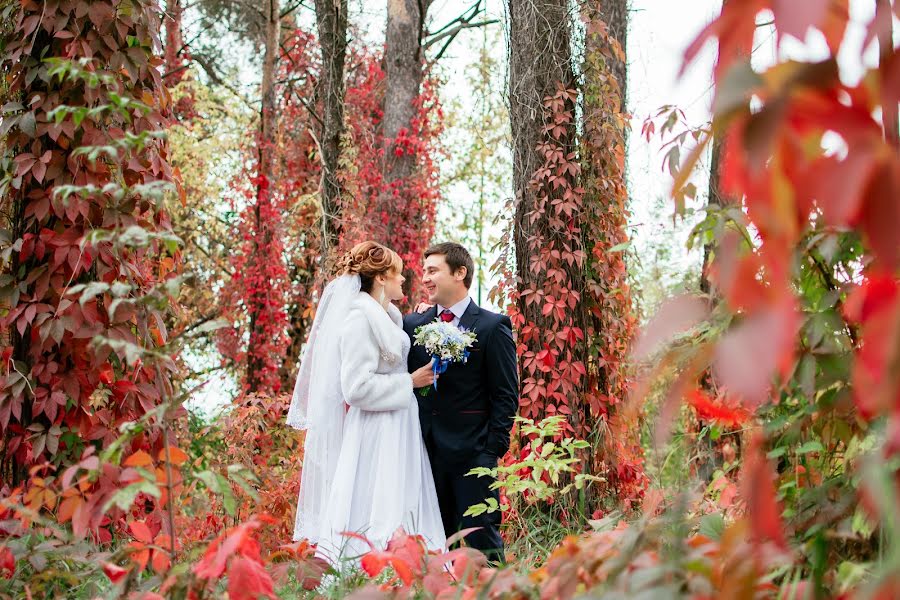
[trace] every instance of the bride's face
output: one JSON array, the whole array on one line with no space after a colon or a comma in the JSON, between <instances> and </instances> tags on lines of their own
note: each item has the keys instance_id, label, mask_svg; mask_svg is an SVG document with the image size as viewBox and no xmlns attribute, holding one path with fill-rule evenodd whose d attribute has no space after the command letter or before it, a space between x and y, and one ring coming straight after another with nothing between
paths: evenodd
<instances>
[{"instance_id":1,"label":"bride's face","mask_svg":"<svg viewBox=\"0 0 900 600\"><path fill-rule=\"evenodd\" d=\"M385 298L390 301L395 301L402 300L405 295L402 288L405 278L402 274L402 268L395 271L391 269L383 275L379 276L380 281L384 286L385 294Z\"/></svg>"}]
</instances>

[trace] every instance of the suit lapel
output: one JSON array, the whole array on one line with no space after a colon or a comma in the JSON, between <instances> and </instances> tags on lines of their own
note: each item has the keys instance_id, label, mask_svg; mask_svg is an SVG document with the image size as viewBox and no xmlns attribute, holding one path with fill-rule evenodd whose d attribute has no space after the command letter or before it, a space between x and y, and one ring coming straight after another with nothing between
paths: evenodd
<instances>
[{"instance_id":1,"label":"suit lapel","mask_svg":"<svg viewBox=\"0 0 900 600\"><path fill-rule=\"evenodd\" d=\"M429 323L433 321L437 318L437 305L433 306L427 311L424 314L420 315L421 319L421 324L425 324Z\"/></svg>"},{"instance_id":2,"label":"suit lapel","mask_svg":"<svg viewBox=\"0 0 900 600\"><path fill-rule=\"evenodd\" d=\"M459 321L459 327L465 329L475 331L477 335L477 328L478 318L480 314L480 309L475 302L471 300L466 310L463 314Z\"/></svg>"}]
</instances>

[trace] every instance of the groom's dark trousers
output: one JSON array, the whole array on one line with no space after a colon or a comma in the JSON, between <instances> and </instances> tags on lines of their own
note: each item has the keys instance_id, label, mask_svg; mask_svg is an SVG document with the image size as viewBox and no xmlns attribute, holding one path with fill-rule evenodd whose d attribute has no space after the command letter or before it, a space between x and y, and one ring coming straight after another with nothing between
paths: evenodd
<instances>
[{"instance_id":1,"label":"groom's dark trousers","mask_svg":"<svg viewBox=\"0 0 900 600\"><path fill-rule=\"evenodd\" d=\"M465 364L452 363L439 378L437 390L432 389L425 395L418 395L420 422L425 443L430 459L444 527L448 537L461 529L476 527L481 528L465 537L466 544L483 552L491 559L504 561L503 543L499 533L500 511L474 516L463 516L469 506L485 502L488 497L499 501L499 491L489 489L495 478L465 476L472 467L496 467L499 458L508 450L510 432L518 405L518 390L516 354L509 317L480 308L472 300L459 322L460 327L474 331L478 337ZM411 314L404 318L404 329L412 338L417 327L436 320L437 309L434 307L424 314ZM432 360L423 347L413 344L409 356L409 370L414 371Z\"/></svg>"}]
</instances>

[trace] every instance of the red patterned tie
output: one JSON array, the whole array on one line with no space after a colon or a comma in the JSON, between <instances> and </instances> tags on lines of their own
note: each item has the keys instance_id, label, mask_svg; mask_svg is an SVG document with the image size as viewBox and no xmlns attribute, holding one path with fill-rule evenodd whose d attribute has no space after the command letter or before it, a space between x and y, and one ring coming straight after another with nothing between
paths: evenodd
<instances>
[{"instance_id":1,"label":"red patterned tie","mask_svg":"<svg viewBox=\"0 0 900 600\"><path fill-rule=\"evenodd\" d=\"M444 309L439 316L441 321L446 322L451 322L454 320L455 316L450 309Z\"/></svg>"}]
</instances>

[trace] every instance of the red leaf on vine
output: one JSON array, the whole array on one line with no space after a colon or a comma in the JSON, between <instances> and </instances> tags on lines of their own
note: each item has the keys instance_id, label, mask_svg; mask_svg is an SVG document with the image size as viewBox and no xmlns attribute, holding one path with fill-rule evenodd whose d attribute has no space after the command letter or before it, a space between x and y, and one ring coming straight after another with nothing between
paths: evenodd
<instances>
[{"instance_id":1,"label":"red leaf on vine","mask_svg":"<svg viewBox=\"0 0 900 600\"><path fill-rule=\"evenodd\" d=\"M844 308L847 319L860 326L862 339L857 353L853 374L853 386L855 400L864 417L871 418L896 411L900 404L900 382L895 368L900 352L896 346L896 341L900 336L900 283L892 274L872 273L848 298Z\"/></svg>"},{"instance_id":2,"label":"red leaf on vine","mask_svg":"<svg viewBox=\"0 0 900 600\"><path fill-rule=\"evenodd\" d=\"M542 364L544 368L548 370L553 368L556 363L556 358L553 353L550 349L548 345L545 345L543 350L537 353L536 357L538 361Z\"/></svg>"},{"instance_id":3,"label":"red leaf on vine","mask_svg":"<svg viewBox=\"0 0 900 600\"><path fill-rule=\"evenodd\" d=\"M128 571L120 566L111 563L105 562L102 565L103 571L113 584L117 584L127 575Z\"/></svg>"},{"instance_id":4,"label":"red leaf on vine","mask_svg":"<svg viewBox=\"0 0 900 600\"><path fill-rule=\"evenodd\" d=\"M388 566L390 559L390 554L385 552L375 551L370 551L361 558L360 565L365 573L370 577L376 577Z\"/></svg>"},{"instance_id":5,"label":"red leaf on vine","mask_svg":"<svg viewBox=\"0 0 900 600\"><path fill-rule=\"evenodd\" d=\"M787 298L778 305L750 314L739 324L728 332L716 347L714 369L718 378L727 389L751 407L759 405L766 397L776 373L785 373L792 365L796 332L800 322L792 298Z\"/></svg>"},{"instance_id":6,"label":"red leaf on vine","mask_svg":"<svg viewBox=\"0 0 900 600\"><path fill-rule=\"evenodd\" d=\"M713 398L707 393L699 389L695 389L687 396L687 403L694 408L699 418L735 428L745 424L750 417L750 412L734 401L729 401L725 398Z\"/></svg>"},{"instance_id":7,"label":"red leaf on vine","mask_svg":"<svg viewBox=\"0 0 900 600\"><path fill-rule=\"evenodd\" d=\"M776 499L777 493L774 483L774 473L763 452L763 442L761 434L757 433L751 441L742 471L741 492L746 501L754 538L756 542L771 541L781 548L786 549L787 545L784 535L784 525L781 517L782 509Z\"/></svg>"},{"instance_id":8,"label":"red leaf on vine","mask_svg":"<svg viewBox=\"0 0 900 600\"><path fill-rule=\"evenodd\" d=\"M275 598L273 581L263 564L255 560L239 556L232 559L228 573L228 588L229 598L236 600L258 600L261 596L269 598Z\"/></svg>"},{"instance_id":9,"label":"red leaf on vine","mask_svg":"<svg viewBox=\"0 0 900 600\"><path fill-rule=\"evenodd\" d=\"M0 550L0 577L7 579L11 579L15 572L15 558L9 547L3 546Z\"/></svg>"},{"instance_id":10,"label":"red leaf on vine","mask_svg":"<svg viewBox=\"0 0 900 600\"><path fill-rule=\"evenodd\" d=\"M203 558L191 569L198 577L206 579L215 579L221 576L225 571L226 563L233 555L238 554L250 558L259 559L259 544L252 536L253 531L262 525L257 517L245 522L230 530L215 540L208 548Z\"/></svg>"},{"instance_id":11,"label":"red leaf on vine","mask_svg":"<svg viewBox=\"0 0 900 600\"><path fill-rule=\"evenodd\" d=\"M146 544L152 543L154 537L149 528L143 521L134 521L129 524L130 530L135 539Z\"/></svg>"}]
</instances>

